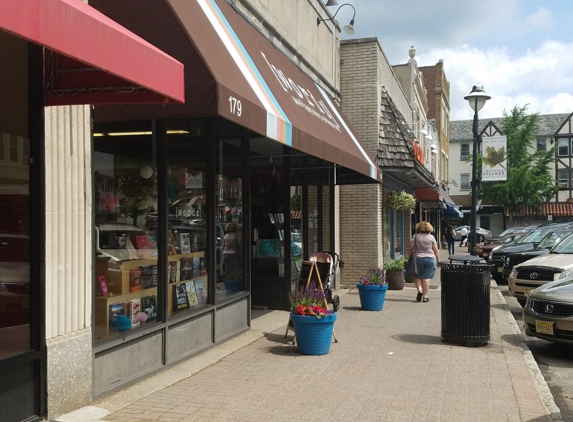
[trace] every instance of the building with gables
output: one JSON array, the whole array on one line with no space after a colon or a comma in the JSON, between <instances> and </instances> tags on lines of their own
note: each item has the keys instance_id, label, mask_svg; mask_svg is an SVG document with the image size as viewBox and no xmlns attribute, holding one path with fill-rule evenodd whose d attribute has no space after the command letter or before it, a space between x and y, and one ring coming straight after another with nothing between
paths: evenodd
<instances>
[{"instance_id":1,"label":"building with gables","mask_svg":"<svg viewBox=\"0 0 573 422\"><path fill-rule=\"evenodd\" d=\"M477 214L477 226L492 230L494 235L513 225L522 224L533 224L551 221L573 221L573 150L573 125L571 121L573 114L539 114L538 131L529 149L531 153L541 150L548 150L556 145L555 162L551 170L559 183L560 188L556 196L543 206L543 213L539 214L526 208L513 216L500 204L479 203ZM456 221L462 224L469 224L471 209L471 176L472 170L469 158L473 149L472 120L451 121L450 156L450 164L449 173L451 178L456 181L457 186L450 186L450 193L454 201L459 205L464 217ZM503 118L479 119L478 132L482 137L498 136L503 135L501 125Z\"/></svg>"}]
</instances>

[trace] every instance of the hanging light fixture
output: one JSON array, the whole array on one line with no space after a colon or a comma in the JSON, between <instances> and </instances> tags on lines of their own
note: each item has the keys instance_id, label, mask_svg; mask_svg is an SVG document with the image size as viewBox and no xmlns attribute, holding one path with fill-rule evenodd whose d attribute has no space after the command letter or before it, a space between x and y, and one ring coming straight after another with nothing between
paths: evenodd
<instances>
[{"instance_id":1,"label":"hanging light fixture","mask_svg":"<svg viewBox=\"0 0 573 422\"><path fill-rule=\"evenodd\" d=\"M338 0L328 0L326 4L324 5L328 7L329 6L335 6L340 4L336 1Z\"/></svg>"},{"instance_id":2,"label":"hanging light fixture","mask_svg":"<svg viewBox=\"0 0 573 422\"><path fill-rule=\"evenodd\" d=\"M345 3L340 6L334 14L332 18L327 19L323 19L319 17L317 17L317 25L320 25L321 22L325 22L334 20L335 17L342 7L346 6L347 5L351 7L354 11L353 17L352 18L349 24L344 26L343 29L347 34L352 35L355 33L354 28L354 26L356 11L353 5L348 3ZM327 4L326 3L327 6L332 5L330 6L339 4L334 0L329 0Z\"/></svg>"}]
</instances>

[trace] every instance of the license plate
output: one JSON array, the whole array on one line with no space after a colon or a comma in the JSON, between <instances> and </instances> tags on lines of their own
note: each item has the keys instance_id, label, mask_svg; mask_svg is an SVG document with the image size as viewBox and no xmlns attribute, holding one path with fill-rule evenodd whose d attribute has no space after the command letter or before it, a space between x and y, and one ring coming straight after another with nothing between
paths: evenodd
<instances>
[{"instance_id":1,"label":"license plate","mask_svg":"<svg viewBox=\"0 0 573 422\"><path fill-rule=\"evenodd\" d=\"M552 322L548 322L536 320L535 322L536 328L536 332L540 334L554 335L553 327L553 323Z\"/></svg>"},{"instance_id":2,"label":"license plate","mask_svg":"<svg viewBox=\"0 0 573 422\"><path fill-rule=\"evenodd\" d=\"M525 288L524 290L524 294L525 296L529 296L531 291L534 289L530 288Z\"/></svg>"},{"instance_id":3,"label":"license plate","mask_svg":"<svg viewBox=\"0 0 573 422\"><path fill-rule=\"evenodd\" d=\"M488 258L489 254L490 253L483 253L483 257L486 258Z\"/></svg>"},{"instance_id":4,"label":"license plate","mask_svg":"<svg viewBox=\"0 0 573 422\"><path fill-rule=\"evenodd\" d=\"M503 272L503 267L498 267L497 271L498 269L498 272Z\"/></svg>"}]
</instances>

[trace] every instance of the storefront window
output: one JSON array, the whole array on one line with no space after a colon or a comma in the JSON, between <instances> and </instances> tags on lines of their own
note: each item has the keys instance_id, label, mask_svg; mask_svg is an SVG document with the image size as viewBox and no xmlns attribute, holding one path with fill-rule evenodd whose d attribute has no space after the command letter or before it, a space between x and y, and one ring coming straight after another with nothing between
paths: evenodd
<instances>
[{"instance_id":1,"label":"storefront window","mask_svg":"<svg viewBox=\"0 0 573 422\"><path fill-rule=\"evenodd\" d=\"M393 235L394 242L394 257L399 256L404 254L404 243L403 239L404 227L404 211L400 210L394 210L394 237Z\"/></svg>"},{"instance_id":2,"label":"storefront window","mask_svg":"<svg viewBox=\"0 0 573 422\"><path fill-rule=\"evenodd\" d=\"M0 57L11 58L0 62L0 129L0 360L31 350L30 316L32 304L30 293L38 290L36 283L40 280L30 280L30 213L29 182L30 178L28 156L29 135L28 124L28 95L27 42L0 30Z\"/></svg>"},{"instance_id":3,"label":"storefront window","mask_svg":"<svg viewBox=\"0 0 573 422\"><path fill-rule=\"evenodd\" d=\"M213 224L213 220L207 211L207 183L208 141L202 137L204 130L193 119L169 122L167 133L168 150L167 157L168 237L168 267L169 271L167 312L169 317L194 310L210 303L209 290L208 258L207 249L208 240L207 235L208 224Z\"/></svg>"},{"instance_id":4,"label":"storefront window","mask_svg":"<svg viewBox=\"0 0 573 422\"><path fill-rule=\"evenodd\" d=\"M243 180L242 176L243 166L241 141L238 133L236 138L231 137L236 128L233 124L233 127L219 126L219 134L223 139L218 140L216 159L217 171L215 192L216 202L216 230L217 234L216 245L217 249L216 264L217 277L216 300L223 300L228 296L244 291L246 287L244 271L244 261L245 247L243 231Z\"/></svg>"},{"instance_id":5,"label":"storefront window","mask_svg":"<svg viewBox=\"0 0 573 422\"><path fill-rule=\"evenodd\" d=\"M102 125L94 130L94 171L96 266L94 285L95 303L95 340L103 340L121 333L146 326L158 320L158 303L162 299L157 267L158 258L156 225L157 219L157 175L152 146L151 126L148 121L126 125Z\"/></svg>"}]
</instances>

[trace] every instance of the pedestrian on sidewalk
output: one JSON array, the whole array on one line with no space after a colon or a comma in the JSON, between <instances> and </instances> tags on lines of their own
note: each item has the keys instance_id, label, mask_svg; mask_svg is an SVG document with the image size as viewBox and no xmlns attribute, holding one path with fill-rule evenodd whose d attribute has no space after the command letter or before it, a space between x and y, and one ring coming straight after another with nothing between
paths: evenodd
<instances>
[{"instance_id":1,"label":"pedestrian on sidewalk","mask_svg":"<svg viewBox=\"0 0 573 422\"><path fill-rule=\"evenodd\" d=\"M448 248L449 258L451 258L455 253L455 249L456 233L454 229L453 229L451 225L446 226L445 234L445 238L447 242Z\"/></svg>"},{"instance_id":2,"label":"pedestrian on sidewalk","mask_svg":"<svg viewBox=\"0 0 573 422\"><path fill-rule=\"evenodd\" d=\"M462 247L463 245L464 247L467 242L467 228L465 227L464 226L461 230L461 242L459 246Z\"/></svg>"},{"instance_id":3,"label":"pedestrian on sidewalk","mask_svg":"<svg viewBox=\"0 0 573 422\"><path fill-rule=\"evenodd\" d=\"M435 275L439 260L439 254L437 242L432 233L434 229L432 225L426 221L421 221L415 225L416 232L410 244L409 259L414 253L414 257L416 264L416 273L414 279L415 284L418 290L416 298L417 301L429 302L428 295L430 281Z\"/></svg>"}]
</instances>

